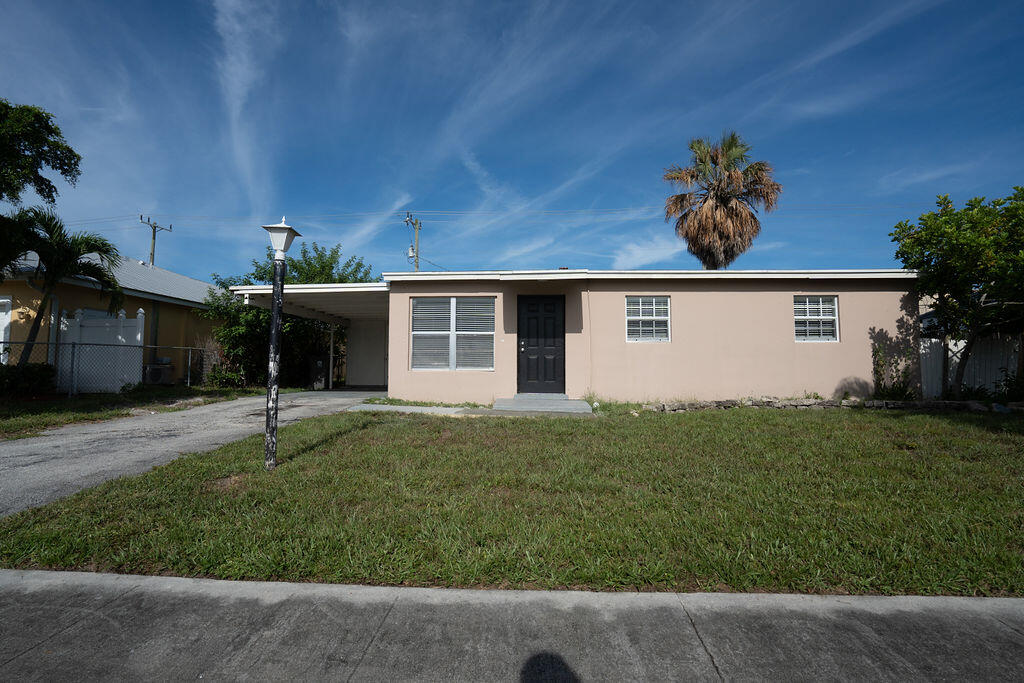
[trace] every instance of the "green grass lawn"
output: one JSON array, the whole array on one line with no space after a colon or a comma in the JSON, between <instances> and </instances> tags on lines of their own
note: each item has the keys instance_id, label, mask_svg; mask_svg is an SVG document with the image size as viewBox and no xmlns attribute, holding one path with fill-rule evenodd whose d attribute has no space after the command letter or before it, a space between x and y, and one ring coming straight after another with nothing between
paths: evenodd
<instances>
[{"instance_id":1,"label":"green grass lawn","mask_svg":"<svg viewBox=\"0 0 1024 683\"><path fill-rule=\"evenodd\" d=\"M349 413L307 420L281 431L279 469L262 471L262 435L231 444L209 454L188 456L141 476L117 480L50 505L0 520L0 564L7 567L76 569L234 578L407 585L646 590L714 590L993 595L1024 595L1024 420L1016 416L737 409L683 414L606 415L597 419L549 418L446 418L388 413Z\"/></svg>"},{"instance_id":2,"label":"green grass lawn","mask_svg":"<svg viewBox=\"0 0 1024 683\"><path fill-rule=\"evenodd\" d=\"M39 399L18 399L0 400L0 439L18 438L35 435L41 430L66 424L110 419L129 415L133 409L159 411L183 409L200 404L265 393L265 388L220 389L178 386L145 386L128 392L105 394L87 394L69 398L65 396L55 396Z\"/></svg>"}]
</instances>

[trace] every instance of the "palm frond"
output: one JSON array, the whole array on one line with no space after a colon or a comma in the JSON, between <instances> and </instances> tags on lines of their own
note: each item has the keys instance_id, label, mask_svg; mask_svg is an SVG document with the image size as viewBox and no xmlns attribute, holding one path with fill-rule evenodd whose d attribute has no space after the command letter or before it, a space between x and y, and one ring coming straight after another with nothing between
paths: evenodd
<instances>
[{"instance_id":1,"label":"palm frond","mask_svg":"<svg viewBox=\"0 0 1024 683\"><path fill-rule=\"evenodd\" d=\"M697 137L690 141L691 165L685 168L674 165L666 169L663 179L695 191L669 196L666 200L666 221L674 221L677 235L686 241L688 249L708 269L724 268L750 247L761 228L756 212L761 207L767 212L775 209L783 186L774 180L772 167L765 161L748 162L751 148L736 132L726 130L718 143Z\"/></svg>"}]
</instances>

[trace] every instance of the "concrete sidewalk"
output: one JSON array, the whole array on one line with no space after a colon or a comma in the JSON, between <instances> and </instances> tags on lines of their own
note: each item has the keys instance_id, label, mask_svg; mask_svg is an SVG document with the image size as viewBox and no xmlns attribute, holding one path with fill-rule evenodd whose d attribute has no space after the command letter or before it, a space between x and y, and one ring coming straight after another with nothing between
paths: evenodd
<instances>
[{"instance_id":1,"label":"concrete sidewalk","mask_svg":"<svg viewBox=\"0 0 1024 683\"><path fill-rule=\"evenodd\" d=\"M839 679L843 680L1020 679L1024 674L1024 599L705 594L484 591L196 580L178 578L0 570L0 677L7 679L220 679L517 680Z\"/></svg>"},{"instance_id":2,"label":"concrete sidewalk","mask_svg":"<svg viewBox=\"0 0 1024 683\"><path fill-rule=\"evenodd\" d=\"M264 430L266 399L264 395L208 404L174 412L160 412L91 423L76 423L45 431L35 437L0 441L0 516L41 505L120 476L139 474L188 452L205 452ZM368 398L383 396L383 392L318 391L281 394L279 405L279 426L285 426L304 418L339 412Z\"/></svg>"}]
</instances>

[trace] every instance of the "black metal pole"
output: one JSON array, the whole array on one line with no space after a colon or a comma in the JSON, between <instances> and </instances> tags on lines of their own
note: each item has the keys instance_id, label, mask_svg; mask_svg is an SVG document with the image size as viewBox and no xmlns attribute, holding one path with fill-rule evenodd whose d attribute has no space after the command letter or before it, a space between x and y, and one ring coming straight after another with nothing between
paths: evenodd
<instances>
[{"instance_id":1,"label":"black metal pole","mask_svg":"<svg viewBox=\"0 0 1024 683\"><path fill-rule=\"evenodd\" d=\"M273 470L276 466L278 407L278 389L280 357L280 334L283 299L283 287L286 265L283 255L280 259L275 257L274 264L273 289L271 309L271 322L269 348L267 405L266 414L265 443L265 470Z\"/></svg>"}]
</instances>

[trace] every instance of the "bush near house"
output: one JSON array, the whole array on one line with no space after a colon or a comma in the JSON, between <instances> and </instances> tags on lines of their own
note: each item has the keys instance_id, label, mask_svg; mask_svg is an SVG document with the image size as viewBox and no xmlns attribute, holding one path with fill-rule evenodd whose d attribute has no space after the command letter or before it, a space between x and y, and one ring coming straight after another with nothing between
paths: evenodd
<instances>
[{"instance_id":1,"label":"bush near house","mask_svg":"<svg viewBox=\"0 0 1024 683\"><path fill-rule=\"evenodd\" d=\"M267 383L267 349L270 321L269 311L253 306L246 306L228 291L229 287L238 285L271 284L273 277L273 251L268 247L265 259L252 261L252 270L246 275L223 277L215 273L211 277L220 289L209 294L205 302L209 308L202 314L217 324L213 333L221 358L219 369L213 380L215 386L259 385ZM282 324L280 383L285 386L301 387L309 384L310 359L329 354L330 323L285 315ZM287 256L286 284L311 284L376 281L371 268L355 255L342 262L341 245L325 248L312 241L311 245L302 243L298 256ZM339 330L335 335L335 357L343 356L344 334Z\"/></svg>"},{"instance_id":2,"label":"bush near house","mask_svg":"<svg viewBox=\"0 0 1024 683\"><path fill-rule=\"evenodd\" d=\"M0 365L0 396L11 398L48 394L54 392L55 368L47 363L29 363L24 365Z\"/></svg>"}]
</instances>

